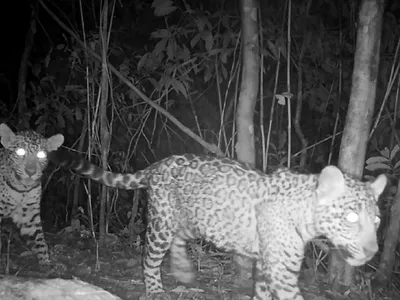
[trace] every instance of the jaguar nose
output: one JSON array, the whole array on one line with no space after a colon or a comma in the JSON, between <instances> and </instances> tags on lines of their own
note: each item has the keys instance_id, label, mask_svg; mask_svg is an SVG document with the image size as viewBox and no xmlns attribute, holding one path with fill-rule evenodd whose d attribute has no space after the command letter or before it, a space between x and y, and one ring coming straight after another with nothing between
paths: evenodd
<instances>
[{"instance_id":1,"label":"jaguar nose","mask_svg":"<svg viewBox=\"0 0 400 300\"><path fill-rule=\"evenodd\" d=\"M31 177L31 176L35 175L36 171L36 166L27 166L25 169L26 174Z\"/></svg>"},{"instance_id":2,"label":"jaguar nose","mask_svg":"<svg viewBox=\"0 0 400 300\"><path fill-rule=\"evenodd\" d=\"M371 258L378 252L379 248L379 247L376 241L371 241L367 243L363 248L364 253L367 257L371 257Z\"/></svg>"},{"instance_id":3,"label":"jaguar nose","mask_svg":"<svg viewBox=\"0 0 400 300\"><path fill-rule=\"evenodd\" d=\"M25 172L28 176L32 177L34 174L35 176L35 174L37 170L37 166L36 162L29 159L28 159L25 166Z\"/></svg>"}]
</instances>

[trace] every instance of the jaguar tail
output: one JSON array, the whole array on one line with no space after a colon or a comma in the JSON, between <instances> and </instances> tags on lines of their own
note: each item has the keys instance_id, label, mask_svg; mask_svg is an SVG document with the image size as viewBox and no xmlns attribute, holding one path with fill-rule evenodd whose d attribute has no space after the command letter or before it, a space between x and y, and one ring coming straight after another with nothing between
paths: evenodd
<instances>
[{"instance_id":1,"label":"jaguar tail","mask_svg":"<svg viewBox=\"0 0 400 300\"><path fill-rule=\"evenodd\" d=\"M125 174L119 173L114 173L103 169L98 166L92 164L79 155L65 149L60 148L58 150L48 153L48 159L53 163L63 168L72 170L80 175L101 183L107 186L122 189L130 190L143 188L147 188L147 181L144 173L140 171L134 174L126 173Z\"/></svg>"}]
</instances>

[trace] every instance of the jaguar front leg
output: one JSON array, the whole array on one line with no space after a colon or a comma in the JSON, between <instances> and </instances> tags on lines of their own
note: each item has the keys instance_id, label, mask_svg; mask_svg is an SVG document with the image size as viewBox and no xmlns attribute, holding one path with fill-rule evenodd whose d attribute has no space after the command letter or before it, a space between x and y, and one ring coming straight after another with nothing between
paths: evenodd
<instances>
[{"instance_id":1,"label":"jaguar front leg","mask_svg":"<svg viewBox=\"0 0 400 300\"><path fill-rule=\"evenodd\" d=\"M256 265L255 288L253 300L304 300L298 285L298 273L300 269L295 266L290 264L290 266L283 263L264 263L263 261L259 260Z\"/></svg>"},{"instance_id":2,"label":"jaguar front leg","mask_svg":"<svg viewBox=\"0 0 400 300\"><path fill-rule=\"evenodd\" d=\"M14 220L20 229L20 235L27 239L27 243L33 253L37 258L40 265L44 270L51 269L52 265L49 256L48 246L46 242L41 222L40 213L40 207L34 208L31 210L37 212L33 215L27 215L22 218L22 222L18 222L18 220Z\"/></svg>"},{"instance_id":3,"label":"jaguar front leg","mask_svg":"<svg viewBox=\"0 0 400 300\"><path fill-rule=\"evenodd\" d=\"M257 226L258 236L260 237L259 244L259 257L256 264L255 288L254 299L261 300L304 300L301 293L298 283L299 274L302 261L304 257L304 242L297 232L295 228L287 229L290 225L285 223L276 224L267 217L273 213L269 212L267 207L262 207ZM286 228L284 233L282 233L282 228Z\"/></svg>"},{"instance_id":4,"label":"jaguar front leg","mask_svg":"<svg viewBox=\"0 0 400 300\"><path fill-rule=\"evenodd\" d=\"M267 283L269 279L263 274L263 261L260 259L256 261L256 267L254 279L255 283L254 284L254 294L252 300L273 300L272 296L269 290L269 286Z\"/></svg>"}]
</instances>

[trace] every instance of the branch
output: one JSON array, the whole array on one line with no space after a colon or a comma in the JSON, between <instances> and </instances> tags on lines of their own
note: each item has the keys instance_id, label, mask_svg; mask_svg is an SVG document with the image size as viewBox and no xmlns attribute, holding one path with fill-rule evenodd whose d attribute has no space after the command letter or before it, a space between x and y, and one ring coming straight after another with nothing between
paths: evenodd
<instances>
[{"instance_id":1,"label":"branch","mask_svg":"<svg viewBox=\"0 0 400 300\"><path fill-rule=\"evenodd\" d=\"M123 75L113 66L107 62L109 68L115 75L141 98L148 104L152 107L157 110L173 123L185 133L205 148L211 152L216 154L219 156L224 156L223 152L214 144L211 144L206 142L184 125L176 118L168 112L168 111L151 100L142 92L137 88ZM100 62L102 61L101 56L89 48L85 47L84 42L71 30L44 4L42 0L38 0L40 4L56 22L63 29L73 37L81 46L88 53L95 58Z\"/></svg>"}]
</instances>

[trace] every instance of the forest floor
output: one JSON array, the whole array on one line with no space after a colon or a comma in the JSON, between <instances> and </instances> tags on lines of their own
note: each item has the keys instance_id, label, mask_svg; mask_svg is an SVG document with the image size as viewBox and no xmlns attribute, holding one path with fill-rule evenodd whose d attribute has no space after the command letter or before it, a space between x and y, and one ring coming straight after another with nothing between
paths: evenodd
<instances>
[{"instance_id":1,"label":"forest floor","mask_svg":"<svg viewBox=\"0 0 400 300\"><path fill-rule=\"evenodd\" d=\"M102 288L114 294L124 300L145 299L140 250L136 251L128 245L128 240L116 239L110 239L110 246L96 257L96 245L91 238L83 239L79 232L60 235L47 234L47 240L51 246L51 256L53 263L63 266L63 272L58 276L67 279L76 277L81 280ZM174 280L173 276L169 274L168 256L165 260L163 271L164 286L170 292L172 299L238 299L250 299L252 291L252 282L242 283L239 287L234 278L234 265L232 261L232 255L217 251L211 247L203 247L197 244L189 246L194 265L197 266L197 279L193 284L184 286ZM334 294L328 289L326 272L314 272L312 268L303 270L299 283L302 289L305 300L327 300L362 299L379 300L400 299L400 276L393 275L399 282L393 282L390 287L383 289L372 288L369 280L363 271L357 270L357 284L349 291ZM9 275L18 276L28 276L32 278L43 277L35 258L27 249L22 241L14 238L9 248L9 259L6 250L8 245L3 243L2 256L2 266L6 260L9 265ZM12 299L26 299L17 297Z\"/></svg>"}]
</instances>

